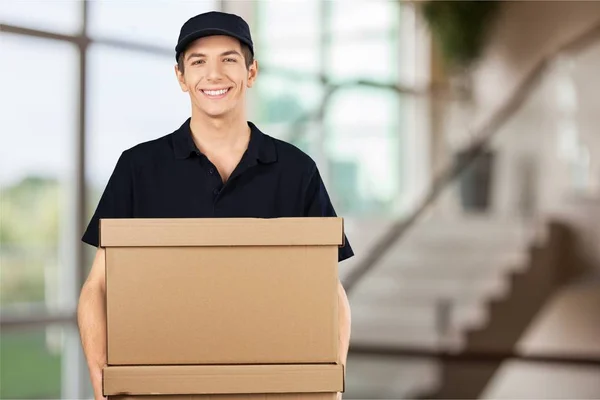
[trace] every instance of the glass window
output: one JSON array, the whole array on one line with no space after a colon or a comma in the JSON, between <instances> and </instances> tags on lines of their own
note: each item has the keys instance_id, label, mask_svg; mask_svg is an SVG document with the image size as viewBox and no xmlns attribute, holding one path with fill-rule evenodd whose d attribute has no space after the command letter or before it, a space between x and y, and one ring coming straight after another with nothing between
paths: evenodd
<instances>
[{"instance_id":1,"label":"glass window","mask_svg":"<svg viewBox=\"0 0 600 400\"><path fill-rule=\"evenodd\" d=\"M314 121L310 120L320 107L323 94L323 87L319 82L309 79L293 79L273 74L264 74L259 76L257 83L251 92L251 112L250 119L257 124L262 131L271 136L288 141L310 153L314 144L314 139L311 135L315 128Z\"/></svg>"},{"instance_id":2,"label":"glass window","mask_svg":"<svg viewBox=\"0 0 600 400\"><path fill-rule=\"evenodd\" d=\"M0 358L2 366L0 370L2 384L0 388L0 398L36 398L57 399L61 397L61 359L60 348L61 342L60 333L43 328L32 331L15 331L3 332L2 336Z\"/></svg>"},{"instance_id":3,"label":"glass window","mask_svg":"<svg viewBox=\"0 0 600 400\"><path fill-rule=\"evenodd\" d=\"M258 77L255 85L251 90L253 102L254 117L258 123L279 124L290 124L299 119L305 119L319 108L321 104L323 90L318 81L307 79L288 77L276 74L263 74Z\"/></svg>"},{"instance_id":4,"label":"glass window","mask_svg":"<svg viewBox=\"0 0 600 400\"><path fill-rule=\"evenodd\" d=\"M343 125L380 124L386 125L397 123L400 106L400 98L394 91L363 86L356 86L346 89L340 89L331 97L325 118L325 122L329 124Z\"/></svg>"},{"instance_id":5,"label":"glass window","mask_svg":"<svg viewBox=\"0 0 600 400\"><path fill-rule=\"evenodd\" d=\"M82 0L40 1L3 0L0 3L0 21L3 23L25 27L39 30L43 30L65 34L77 34L81 31L82 25Z\"/></svg>"},{"instance_id":6,"label":"glass window","mask_svg":"<svg viewBox=\"0 0 600 400\"><path fill-rule=\"evenodd\" d=\"M265 1L256 1L257 13L257 18L256 29L259 40L258 46L268 46L276 43L280 46L284 46L289 41L288 47L294 47L295 44L300 44L306 46L318 45L320 34L319 17L321 5L321 0ZM319 48L314 47L315 51Z\"/></svg>"},{"instance_id":7,"label":"glass window","mask_svg":"<svg viewBox=\"0 0 600 400\"><path fill-rule=\"evenodd\" d=\"M121 152L139 143L159 138L174 131L191 115L189 95L181 91L174 72L175 60L168 57L122 50L102 45L94 45L89 49L88 114L87 126L88 136L86 152L88 190L92 190L89 197L91 205L90 212L94 209Z\"/></svg>"},{"instance_id":8,"label":"glass window","mask_svg":"<svg viewBox=\"0 0 600 400\"><path fill-rule=\"evenodd\" d=\"M11 111L4 113L0 119L0 207L2 222L0 226L0 257L2 261L0 288L2 307L19 303L41 303L53 307L74 289L65 287L70 281L65 275L72 274L72 265L68 265L69 253L64 250L73 246L65 232L69 232L73 197L72 190L75 162L75 142L77 121L78 53L76 47L68 43L3 34L0 38L3 55L0 59L0 109Z\"/></svg>"},{"instance_id":9,"label":"glass window","mask_svg":"<svg viewBox=\"0 0 600 400\"><path fill-rule=\"evenodd\" d=\"M358 79L362 79L379 82L388 83L394 83L397 79L399 69L398 62L398 49L395 41L391 36L385 35L381 35L380 37L367 40L353 40L337 37L331 38L330 50L327 55L326 70L329 78L334 81L344 81Z\"/></svg>"},{"instance_id":10,"label":"glass window","mask_svg":"<svg viewBox=\"0 0 600 400\"><path fill-rule=\"evenodd\" d=\"M367 214L388 213L393 210L395 200L398 196L401 184L401 138L399 114L401 108L399 96L390 91L361 87L338 91L332 98L325 117L325 150L329 165L329 183L332 197L346 214Z\"/></svg>"},{"instance_id":11,"label":"glass window","mask_svg":"<svg viewBox=\"0 0 600 400\"><path fill-rule=\"evenodd\" d=\"M316 47L298 40L294 42L290 41L287 45L276 44L271 46L266 47L257 52L256 57L259 64L259 72L274 73L285 74L287 72L299 73L308 77L312 76L315 77L320 72L320 61L318 49Z\"/></svg>"},{"instance_id":12,"label":"glass window","mask_svg":"<svg viewBox=\"0 0 600 400\"><path fill-rule=\"evenodd\" d=\"M97 0L89 3L89 35L95 38L108 38L126 41L131 41L174 49L181 27L189 18L204 12L218 9L218 0L177 1L157 0L143 2L138 1Z\"/></svg>"},{"instance_id":13,"label":"glass window","mask_svg":"<svg viewBox=\"0 0 600 400\"><path fill-rule=\"evenodd\" d=\"M320 55L319 48L321 40L319 21L320 6L319 1L288 1L284 2L268 1L256 2L257 14L256 22L253 27L256 31L255 40L255 53L260 66L271 72L278 69L316 75L319 71L320 65Z\"/></svg>"},{"instance_id":14,"label":"glass window","mask_svg":"<svg viewBox=\"0 0 600 400\"><path fill-rule=\"evenodd\" d=\"M78 340L78 330L74 324L67 324L2 332L0 347L0 398L7 399L46 399L81 398L79 393L70 389L81 384L72 380L79 379L79 374L71 372L74 365L73 354L82 353L80 344ZM89 382L82 393L92 394L91 386Z\"/></svg>"},{"instance_id":15,"label":"glass window","mask_svg":"<svg viewBox=\"0 0 600 400\"><path fill-rule=\"evenodd\" d=\"M394 212L400 196L402 167L401 146L403 140L400 95L394 91L358 86L341 89L334 94L327 108L322 125L307 121L293 128L292 124L303 112L319 110L327 85L317 79L320 73L326 74L330 84L363 80L394 84L398 82L401 69L399 62L400 43L399 8L397 3L385 0L367 1L312 1L305 8L304 3L264 1L257 2L259 36L257 58L268 76L260 75L257 85L256 107L252 108L264 128L277 132L276 136L292 142L310 154L319 164L333 201L340 213L347 215L388 215Z\"/></svg>"},{"instance_id":16,"label":"glass window","mask_svg":"<svg viewBox=\"0 0 600 400\"><path fill-rule=\"evenodd\" d=\"M394 199L399 195L401 166L400 151L400 137L397 125L363 125L359 126L343 125L328 125L325 146L330 173L329 184L332 197L336 199L336 203L343 207L346 214L366 213L370 214L387 213L394 207Z\"/></svg>"},{"instance_id":17,"label":"glass window","mask_svg":"<svg viewBox=\"0 0 600 400\"><path fill-rule=\"evenodd\" d=\"M329 6L330 23L329 32L336 34L348 35L367 34L371 32L381 32L396 27L399 19L399 7L400 2L387 0L330 0L325 3Z\"/></svg>"}]
</instances>

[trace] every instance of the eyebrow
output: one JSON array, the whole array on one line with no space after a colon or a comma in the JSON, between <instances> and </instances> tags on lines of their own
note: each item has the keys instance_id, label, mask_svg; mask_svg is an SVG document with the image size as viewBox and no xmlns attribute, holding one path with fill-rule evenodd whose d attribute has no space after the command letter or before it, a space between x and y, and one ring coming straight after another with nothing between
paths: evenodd
<instances>
[{"instance_id":1,"label":"eyebrow","mask_svg":"<svg viewBox=\"0 0 600 400\"><path fill-rule=\"evenodd\" d=\"M229 50L220 54L220 56L235 55L237 55L241 57L241 55L238 51L234 50ZM187 60L188 60L195 57L207 57L207 55L202 53L191 53L187 56Z\"/></svg>"}]
</instances>

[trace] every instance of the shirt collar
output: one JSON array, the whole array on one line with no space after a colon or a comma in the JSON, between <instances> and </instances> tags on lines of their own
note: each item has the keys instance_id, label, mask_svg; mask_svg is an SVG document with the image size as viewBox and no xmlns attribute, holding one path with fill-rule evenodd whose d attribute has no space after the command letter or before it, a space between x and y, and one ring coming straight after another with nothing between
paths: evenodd
<instances>
[{"instance_id":1,"label":"shirt collar","mask_svg":"<svg viewBox=\"0 0 600 400\"><path fill-rule=\"evenodd\" d=\"M251 130L251 134L247 152L247 156L251 159L257 160L262 163L271 163L277 161L277 153L275 144L273 139L259 130L252 122L248 121L248 125ZM192 133L190 127L191 118L188 118L178 130L174 132L173 139L173 146L174 154L177 159L185 159L196 153L201 153L193 141Z\"/></svg>"}]
</instances>

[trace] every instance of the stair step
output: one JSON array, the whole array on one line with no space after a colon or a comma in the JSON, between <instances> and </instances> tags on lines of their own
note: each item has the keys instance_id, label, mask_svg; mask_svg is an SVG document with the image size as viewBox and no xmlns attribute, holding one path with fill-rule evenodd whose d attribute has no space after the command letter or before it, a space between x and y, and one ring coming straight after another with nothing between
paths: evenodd
<instances>
[{"instance_id":1,"label":"stair step","mask_svg":"<svg viewBox=\"0 0 600 400\"><path fill-rule=\"evenodd\" d=\"M465 239L469 239L468 243L501 243L514 244L525 243L522 241L530 235L530 232L520 228L499 229L493 226L482 227L476 229L458 224L457 225L445 228L436 226L425 226L415 227L407 232L402 241L409 243L442 243L443 241L454 242L461 242Z\"/></svg>"},{"instance_id":2,"label":"stair step","mask_svg":"<svg viewBox=\"0 0 600 400\"><path fill-rule=\"evenodd\" d=\"M440 246L456 243L466 246L470 244L486 246L506 245L517 246L529 242L530 230L524 227L518 222L487 218L480 219L461 218L454 220L430 219L426 221L422 221L413 226L399 242L400 246L406 244L430 246L428 245ZM344 223L344 229L352 244L364 243L373 244L393 227L394 222L387 220L360 220L348 218Z\"/></svg>"},{"instance_id":3,"label":"stair step","mask_svg":"<svg viewBox=\"0 0 600 400\"><path fill-rule=\"evenodd\" d=\"M463 301L470 300L481 301L485 299L500 297L506 294L508 290L508 282L500 275L483 279L439 278L420 278L390 279L387 275L373 274L365 277L355 288L351 295L354 301L377 302L392 302L396 299L429 299L433 300L446 299L453 301Z\"/></svg>"},{"instance_id":4,"label":"stair step","mask_svg":"<svg viewBox=\"0 0 600 400\"><path fill-rule=\"evenodd\" d=\"M444 335L433 329L397 324L392 324L384 322L378 322L369 324L352 324L351 342L356 345L361 345L391 346L431 349L437 349L450 347L455 348L464 345L464 339L461 334Z\"/></svg>"},{"instance_id":5,"label":"stair step","mask_svg":"<svg viewBox=\"0 0 600 400\"><path fill-rule=\"evenodd\" d=\"M494 244L509 244L518 245L526 242L530 234L526 232L518 230L475 229L465 228L457 226L449 229L440 229L436 227L432 227L425 229L421 227L407 232L402 241L414 244L426 244L433 243L441 244L444 242L456 243L460 242L471 243Z\"/></svg>"},{"instance_id":6,"label":"stair step","mask_svg":"<svg viewBox=\"0 0 600 400\"><path fill-rule=\"evenodd\" d=\"M435 330L438 329L439 322L439 307L435 302L425 303L404 303L367 304L351 301L352 319L353 326L362 325L372 326L376 324L385 325L398 325ZM449 311L449 325L454 329L462 329L468 327L478 326L485 323L487 317L485 308L476 303L468 304L454 305Z\"/></svg>"},{"instance_id":7,"label":"stair step","mask_svg":"<svg viewBox=\"0 0 600 400\"><path fill-rule=\"evenodd\" d=\"M438 216L427 218L423 218L414 226L415 231L433 229L437 231L452 231L462 228L469 231L481 230L518 232L528 228L523 224L522 219L514 218L499 217L489 214L475 215L461 214L450 216Z\"/></svg>"},{"instance_id":8,"label":"stair step","mask_svg":"<svg viewBox=\"0 0 600 400\"><path fill-rule=\"evenodd\" d=\"M405 267L415 267L431 265L437 267L455 266L459 267L465 265L472 266L476 266L481 269L499 267L519 266L525 263L529 260L529 254L525 251L521 249L514 249L510 250L504 249L497 251L475 249L467 251L458 248L453 250L435 251L434 250L428 251L411 248L394 248L387 253L382 258L377 268L386 268L399 269Z\"/></svg>"},{"instance_id":9,"label":"stair step","mask_svg":"<svg viewBox=\"0 0 600 400\"><path fill-rule=\"evenodd\" d=\"M346 374L346 389L343 397L350 399L391 399L410 398L416 394L430 391L432 387L438 384L439 374L439 362L429 359L388 357L361 355L349 353Z\"/></svg>"},{"instance_id":10,"label":"stair step","mask_svg":"<svg viewBox=\"0 0 600 400\"><path fill-rule=\"evenodd\" d=\"M480 398L487 399L597 399L600 392L600 366L577 366L554 364L531 363L515 361L507 361L500 368L493 379L486 387Z\"/></svg>"},{"instance_id":11,"label":"stair step","mask_svg":"<svg viewBox=\"0 0 600 400\"><path fill-rule=\"evenodd\" d=\"M387 279L400 280L415 278L416 279L459 279L472 280L492 278L523 270L527 264L521 264L472 262L464 262L460 263L453 261L449 261L445 263L437 262L439 263L423 261L418 263L392 264L383 263L376 269L372 270L372 274L377 274Z\"/></svg>"}]
</instances>

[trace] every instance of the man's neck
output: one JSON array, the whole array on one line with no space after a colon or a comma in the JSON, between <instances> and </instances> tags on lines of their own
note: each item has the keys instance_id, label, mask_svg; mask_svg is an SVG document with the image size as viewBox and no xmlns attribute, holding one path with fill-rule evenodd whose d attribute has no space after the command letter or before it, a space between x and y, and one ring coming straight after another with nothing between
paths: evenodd
<instances>
[{"instance_id":1,"label":"man's neck","mask_svg":"<svg viewBox=\"0 0 600 400\"><path fill-rule=\"evenodd\" d=\"M195 143L199 150L206 154L219 154L228 153L234 151L243 151L247 148L250 136L250 130L244 115L216 119L201 115L193 114L190 123L193 138Z\"/></svg>"}]
</instances>

